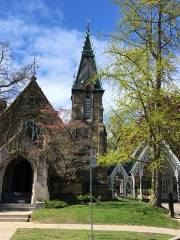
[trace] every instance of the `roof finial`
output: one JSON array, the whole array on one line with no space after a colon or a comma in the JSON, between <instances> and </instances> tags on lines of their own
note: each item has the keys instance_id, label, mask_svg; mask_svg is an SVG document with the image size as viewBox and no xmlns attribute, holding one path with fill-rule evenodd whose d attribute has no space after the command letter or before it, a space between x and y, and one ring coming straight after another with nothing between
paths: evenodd
<instances>
[{"instance_id":1,"label":"roof finial","mask_svg":"<svg viewBox=\"0 0 180 240\"><path fill-rule=\"evenodd\" d=\"M90 17L87 21L87 34L90 34Z\"/></svg>"},{"instance_id":2,"label":"roof finial","mask_svg":"<svg viewBox=\"0 0 180 240\"><path fill-rule=\"evenodd\" d=\"M35 57L34 56L33 62L31 66L32 71L31 69L32 73L32 78L35 79L36 79L36 76L37 70L39 67L39 65L38 65Z\"/></svg>"}]
</instances>

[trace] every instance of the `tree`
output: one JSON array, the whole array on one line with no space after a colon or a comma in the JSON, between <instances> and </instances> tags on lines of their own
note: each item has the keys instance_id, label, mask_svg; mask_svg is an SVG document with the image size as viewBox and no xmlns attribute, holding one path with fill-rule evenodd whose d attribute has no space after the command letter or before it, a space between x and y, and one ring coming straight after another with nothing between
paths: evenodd
<instances>
[{"instance_id":1,"label":"tree","mask_svg":"<svg viewBox=\"0 0 180 240\"><path fill-rule=\"evenodd\" d=\"M55 112L54 110L50 109L43 109L42 112L46 112L49 116L56 116L57 114L64 117L65 123L60 120L56 122L56 121L45 126L40 124L39 125L42 129L45 142L44 148L45 154L49 161L50 168L49 169L52 175L58 176L61 180L61 191L74 181L80 180L85 181L85 175L81 173L87 170L89 173L89 157L90 149L95 148L91 140L91 130L89 126L80 121L70 121L69 116L70 111L65 109L61 109Z\"/></svg>"},{"instance_id":2,"label":"tree","mask_svg":"<svg viewBox=\"0 0 180 240\"><path fill-rule=\"evenodd\" d=\"M8 100L16 95L19 89L26 81L29 77L30 70L30 66L29 65L24 67L18 71L13 71L12 68L12 61L10 49L7 43L1 42L0 43L0 97L2 108L3 106L3 101L1 100L4 100L4 105L6 100Z\"/></svg>"},{"instance_id":3,"label":"tree","mask_svg":"<svg viewBox=\"0 0 180 240\"><path fill-rule=\"evenodd\" d=\"M161 173L160 171L163 160L162 154L163 152L163 140L167 140L178 147L179 135L176 131L179 127L179 112L178 107L179 92L174 81L176 75L177 45L179 40L178 15L180 6L177 0L170 1L166 0L117 0L116 3L120 8L121 18L118 24L117 32L110 35L112 41L106 52L111 58L110 62L105 70L102 74L114 81L119 88L120 92L117 104L117 108L112 115L111 120L111 131L116 147L108 153L113 161L126 160L132 158L132 152L144 142L148 143L151 149L151 168L153 176L152 191L153 189L153 204L160 205L160 179ZM108 154L107 156L101 158L100 161L106 162L109 158ZM172 137L172 139L167 138L167 134ZM173 111L174 107L178 111ZM173 136L176 132L176 137Z\"/></svg>"}]
</instances>

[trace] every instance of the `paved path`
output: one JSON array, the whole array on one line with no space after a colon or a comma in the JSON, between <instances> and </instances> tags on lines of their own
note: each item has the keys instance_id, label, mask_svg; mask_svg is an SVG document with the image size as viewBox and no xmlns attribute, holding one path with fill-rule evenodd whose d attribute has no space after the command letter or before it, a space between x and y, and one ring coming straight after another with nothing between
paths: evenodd
<instances>
[{"instance_id":1,"label":"paved path","mask_svg":"<svg viewBox=\"0 0 180 240\"><path fill-rule=\"evenodd\" d=\"M30 222L23 223L13 222L0 222L0 240L10 240L11 238L18 228L36 228L49 229L47 228L54 229L80 229L89 230L91 226L84 224L38 224ZM144 226L140 226L120 225L94 225L94 230L116 231L140 232L152 233L167 234L173 235L177 237L179 236L179 238L175 238L179 240L180 240L180 230L164 228L150 227ZM180 215L180 204L179 203L175 204L174 203L175 213ZM164 207L168 208L168 204L163 204L163 208ZM179 220L180 222L180 219L176 219ZM9 214L9 212L6 213ZM16 213L15 211L14 214Z\"/></svg>"},{"instance_id":2,"label":"paved path","mask_svg":"<svg viewBox=\"0 0 180 240\"><path fill-rule=\"evenodd\" d=\"M4 223L0 223L0 240L10 240L12 236L18 228L32 228L51 229L80 229L89 230L90 226L86 224L46 224L26 223L8 222ZM176 236L180 236L180 230L165 228L150 227L142 226L119 225L118 225L94 225L94 230L116 231L140 232L151 233L168 234Z\"/></svg>"}]
</instances>

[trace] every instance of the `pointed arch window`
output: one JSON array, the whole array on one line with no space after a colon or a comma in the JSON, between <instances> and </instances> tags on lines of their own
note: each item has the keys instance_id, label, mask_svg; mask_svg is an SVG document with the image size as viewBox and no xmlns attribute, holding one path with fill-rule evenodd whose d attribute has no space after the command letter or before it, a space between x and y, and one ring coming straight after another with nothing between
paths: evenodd
<instances>
[{"instance_id":1,"label":"pointed arch window","mask_svg":"<svg viewBox=\"0 0 180 240\"><path fill-rule=\"evenodd\" d=\"M31 140L33 142L38 142L41 134L41 131L38 125L31 120L27 120L29 121L25 122L25 130L27 135Z\"/></svg>"},{"instance_id":2,"label":"pointed arch window","mask_svg":"<svg viewBox=\"0 0 180 240\"><path fill-rule=\"evenodd\" d=\"M87 92L85 95L84 108L84 117L87 121L87 119L91 119L92 107L92 97L90 93L91 92Z\"/></svg>"}]
</instances>

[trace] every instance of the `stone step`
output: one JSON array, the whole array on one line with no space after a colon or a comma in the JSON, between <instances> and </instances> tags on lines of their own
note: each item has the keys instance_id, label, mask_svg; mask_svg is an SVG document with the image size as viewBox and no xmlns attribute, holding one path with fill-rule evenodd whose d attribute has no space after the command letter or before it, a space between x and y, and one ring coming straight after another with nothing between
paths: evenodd
<instances>
[{"instance_id":1,"label":"stone step","mask_svg":"<svg viewBox=\"0 0 180 240\"><path fill-rule=\"evenodd\" d=\"M3 212L0 212L0 222L26 222L30 221L31 216L32 212L33 211L7 211Z\"/></svg>"},{"instance_id":2,"label":"stone step","mask_svg":"<svg viewBox=\"0 0 180 240\"><path fill-rule=\"evenodd\" d=\"M0 217L0 222L29 222L29 217L17 218L9 218L7 217L3 218L5 217Z\"/></svg>"},{"instance_id":3,"label":"stone step","mask_svg":"<svg viewBox=\"0 0 180 240\"><path fill-rule=\"evenodd\" d=\"M30 214L25 214L21 215L23 214L17 215L19 214L14 215L16 214L10 214L12 213L9 214L5 213L7 214L2 214L1 212L0 217L1 218L27 218L28 217L29 219Z\"/></svg>"},{"instance_id":4,"label":"stone step","mask_svg":"<svg viewBox=\"0 0 180 240\"><path fill-rule=\"evenodd\" d=\"M0 203L0 211L6 211L13 210L17 211L15 210L20 211L26 211L35 210L35 205L29 204L23 204L17 203L19 204L13 203Z\"/></svg>"}]
</instances>

